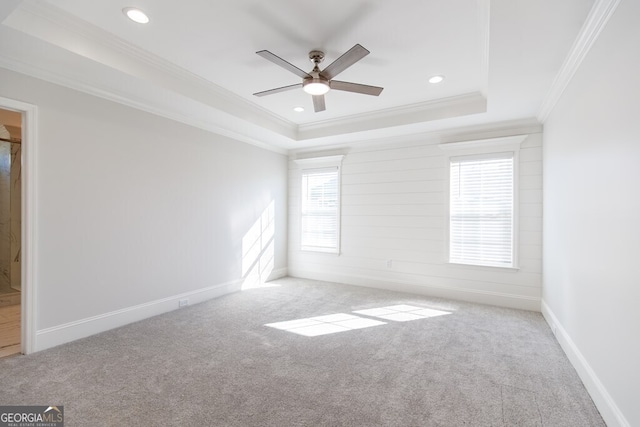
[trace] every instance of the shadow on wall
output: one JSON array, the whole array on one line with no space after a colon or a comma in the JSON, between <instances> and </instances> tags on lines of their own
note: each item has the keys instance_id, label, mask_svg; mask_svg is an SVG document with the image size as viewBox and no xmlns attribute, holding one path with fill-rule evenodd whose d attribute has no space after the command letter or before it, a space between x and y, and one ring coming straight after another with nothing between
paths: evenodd
<instances>
[{"instance_id":1,"label":"shadow on wall","mask_svg":"<svg viewBox=\"0 0 640 427\"><path fill-rule=\"evenodd\" d=\"M274 268L275 263L274 259L275 211L274 201L272 200L244 236L242 240L242 290L279 286L265 283L268 279Z\"/></svg>"}]
</instances>

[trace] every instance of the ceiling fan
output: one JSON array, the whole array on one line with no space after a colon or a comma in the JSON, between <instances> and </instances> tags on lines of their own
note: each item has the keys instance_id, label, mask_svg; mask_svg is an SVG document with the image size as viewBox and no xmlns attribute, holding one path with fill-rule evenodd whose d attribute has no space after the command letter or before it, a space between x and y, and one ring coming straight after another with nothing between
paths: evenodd
<instances>
[{"instance_id":1,"label":"ceiling fan","mask_svg":"<svg viewBox=\"0 0 640 427\"><path fill-rule=\"evenodd\" d=\"M375 96L379 96L383 89L382 87L373 86L355 83L333 80L334 77L366 56L371 53L359 44L357 44L321 71L319 65L324 59L324 52L317 50L309 51L309 59L315 65L312 71L306 72L265 49L255 53L304 79L301 83L259 92L253 94L260 97L294 89L302 87L304 91L312 95L315 113L326 110L324 96L330 89L357 93Z\"/></svg>"}]
</instances>

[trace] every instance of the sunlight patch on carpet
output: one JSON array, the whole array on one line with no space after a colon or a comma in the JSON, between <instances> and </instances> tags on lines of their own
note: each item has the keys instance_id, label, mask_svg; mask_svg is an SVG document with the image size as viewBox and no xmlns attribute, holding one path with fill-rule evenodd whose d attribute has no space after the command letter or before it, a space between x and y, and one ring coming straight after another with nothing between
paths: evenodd
<instances>
[{"instance_id":1,"label":"sunlight patch on carpet","mask_svg":"<svg viewBox=\"0 0 640 427\"><path fill-rule=\"evenodd\" d=\"M402 322L422 319L439 316L451 314L451 312L426 308L402 304L377 308L354 311L354 313L389 320Z\"/></svg>"},{"instance_id":2,"label":"sunlight patch on carpet","mask_svg":"<svg viewBox=\"0 0 640 427\"><path fill-rule=\"evenodd\" d=\"M387 324L384 322L360 317L349 314L338 313L334 314L293 320L267 324L265 326L283 330L305 336L317 336L376 326Z\"/></svg>"}]
</instances>

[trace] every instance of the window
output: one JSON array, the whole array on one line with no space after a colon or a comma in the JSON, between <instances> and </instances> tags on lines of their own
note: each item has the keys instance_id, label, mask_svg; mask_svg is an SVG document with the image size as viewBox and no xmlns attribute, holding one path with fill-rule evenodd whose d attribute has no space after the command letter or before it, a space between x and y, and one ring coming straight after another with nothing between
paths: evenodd
<instances>
[{"instance_id":1,"label":"window","mask_svg":"<svg viewBox=\"0 0 640 427\"><path fill-rule=\"evenodd\" d=\"M321 157L295 160L302 167L301 174L301 203L300 207L301 225L301 250L335 253L339 253L340 229L340 167L343 155Z\"/></svg>"},{"instance_id":2,"label":"window","mask_svg":"<svg viewBox=\"0 0 640 427\"><path fill-rule=\"evenodd\" d=\"M515 239L514 214L515 176L514 172L515 156L514 152L506 152L450 157L449 244L449 262L454 263L501 267L515 267L514 243Z\"/></svg>"},{"instance_id":3,"label":"window","mask_svg":"<svg viewBox=\"0 0 640 427\"><path fill-rule=\"evenodd\" d=\"M338 252L338 231L339 183L338 167L327 169L308 169L302 171L301 242L301 249L306 250Z\"/></svg>"}]
</instances>

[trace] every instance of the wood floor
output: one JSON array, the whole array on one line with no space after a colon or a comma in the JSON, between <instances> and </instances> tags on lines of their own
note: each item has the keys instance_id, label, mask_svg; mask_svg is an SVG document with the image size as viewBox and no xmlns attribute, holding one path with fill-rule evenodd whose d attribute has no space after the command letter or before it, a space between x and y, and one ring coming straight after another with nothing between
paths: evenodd
<instances>
[{"instance_id":1,"label":"wood floor","mask_svg":"<svg viewBox=\"0 0 640 427\"><path fill-rule=\"evenodd\" d=\"M21 349L20 341L21 331L20 325L21 317L21 307L18 303L17 305L12 305L0 307L0 357L8 356L13 354L20 353Z\"/></svg>"},{"instance_id":2,"label":"wood floor","mask_svg":"<svg viewBox=\"0 0 640 427\"><path fill-rule=\"evenodd\" d=\"M6 290L0 288L0 307L8 306L22 303L21 302L21 293L12 289Z\"/></svg>"}]
</instances>

